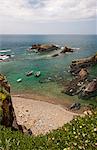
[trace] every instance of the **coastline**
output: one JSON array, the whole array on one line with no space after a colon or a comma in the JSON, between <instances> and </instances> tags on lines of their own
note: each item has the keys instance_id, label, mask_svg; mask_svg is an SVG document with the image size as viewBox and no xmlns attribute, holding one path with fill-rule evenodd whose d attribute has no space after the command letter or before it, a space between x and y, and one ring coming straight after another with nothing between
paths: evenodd
<instances>
[{"instance_id":1,"label":"coastline","mask_svg":"<svg viewBox=\"0 0 97 150\"><path fill-rule=\"evenodd\" d=\"M70 111L69 107L70 107L73 102L74 104L73 98L72 100L72 96L70 99L65 97L64 95L64 99L63 99L56 97L55 97L51 95L48 96L47 94L47 96L43 94L40 94L36 92L31 91L33 92L29 93L31 92L27 93L29 92L25 93L17 93L19 94L15 93L11 93L12 97L16 97L20 98L29 99L36 101L40 101L50 103L55 105L59 105L65 109ZM74 110L76 111L72 110L71 111L71 112L75 112L76 114L76 112L80 114L83 112L80 110Z\"/></svg>"},{"instance_id":2,"label":"coastline","mask_svg":"<svg viewBox=\"0 0 97 150\"><path fill-rule=\"evenodd\" d=\"M11 93L12 97L21 98L21 99L24 98L25 100L29 99L33 101L46 102L52 104L57 105L66 110L70 112L76 113L80 115L83 114L84 111L88 109L87 105L83 104L82 104L80 109L76 110L77 109L70 109L70 106L74 103L79 101L74 100L76 99L72 97L68 98L70 97L65 97L64 95L64 99L62 99L57 97L51 96L53 95L47 96L43 94L40 94L36 92L32 91L33 92L21 93L16 94L18 93Z\"/></svg>"}]
</instances>

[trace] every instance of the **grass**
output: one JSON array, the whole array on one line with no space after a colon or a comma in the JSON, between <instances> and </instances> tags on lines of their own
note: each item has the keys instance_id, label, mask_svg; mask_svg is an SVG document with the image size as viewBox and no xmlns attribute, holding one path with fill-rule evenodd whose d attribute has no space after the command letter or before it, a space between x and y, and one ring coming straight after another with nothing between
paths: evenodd
<instances>
[{"instance_id":1,"label":"grass","mask_svg":"<svg viewBox=\"0 0 97 150\"><path fill-rule=\"evenodd\" d=\"M0 126L0 150L96 150L97 148L97 110L93 112L92 115L87 115L84 117L78 117L73 120L69 123L64 125L63 127L53 131L50 133L45 135L41 135L36 137L35 136L31 136L25 135L17 131L11 131L11 129L5 128L2 126Z\"/></svg>"}]
</instances>

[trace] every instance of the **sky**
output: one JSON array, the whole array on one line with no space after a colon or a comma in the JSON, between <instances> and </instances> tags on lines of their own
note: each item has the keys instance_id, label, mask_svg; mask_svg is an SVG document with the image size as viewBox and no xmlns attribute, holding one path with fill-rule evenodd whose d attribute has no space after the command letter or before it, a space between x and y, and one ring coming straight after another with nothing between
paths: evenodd
<instances>
[{"instance_id":1,"label":"sky","mask_svg":"<svg viewBox=\"0 0 97 150\"><path fill-rule=\"evenodd\" d=\"M97 34L97 0L0 0L0 34Z\"/></svg>"}]
</instances>

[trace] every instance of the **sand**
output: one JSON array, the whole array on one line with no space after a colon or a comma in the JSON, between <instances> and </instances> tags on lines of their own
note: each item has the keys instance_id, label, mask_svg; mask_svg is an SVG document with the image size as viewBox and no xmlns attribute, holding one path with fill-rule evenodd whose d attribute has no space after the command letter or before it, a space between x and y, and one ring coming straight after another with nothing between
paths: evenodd
<instances>
[{"instance_id":1,"label":"sand","mask_svg":"<svg viewBox=\"0 0 97 150\"><path fill-rule=\"evenodd\" d=\"M24 125L28 130L29 128L31 129L33 134L35 135L44 134L58 128L63 126L65 123L70 122L73 118L75 116L79 114L75 113L74 113L67 110L60 105L50 103L42 101L26 98L19 97L17 96L13 96L12 99L13 104L16 115L17 120L18 124Z\"/></svg>"}]
</instances>

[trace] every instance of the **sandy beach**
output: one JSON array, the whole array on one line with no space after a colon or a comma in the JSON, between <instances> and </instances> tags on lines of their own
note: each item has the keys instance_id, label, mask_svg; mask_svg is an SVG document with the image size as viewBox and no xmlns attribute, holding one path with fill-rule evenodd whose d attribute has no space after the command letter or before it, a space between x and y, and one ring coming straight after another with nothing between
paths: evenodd
<instances>
[{"instance_id":1,"label":"sandy beach","mask_svg":"<svg viewBox=\"0 0 97 150\"><path fill-rule=\"evenodd\" d=\"M57 129L58 127L62 127L65 123L70 122L72 120L74 116L78 115L77 113L71 112L62 107L61 105L57 104L56 104L45 102L41 100L41 101L34 99L20 97L19 95L14 95L13 97L12 95L12 100L16 115L17 120L19 124L26 126L27 129L31 129L33 134L35 135L44 134L54 129Z\"/></svg>"}]
</instances>

